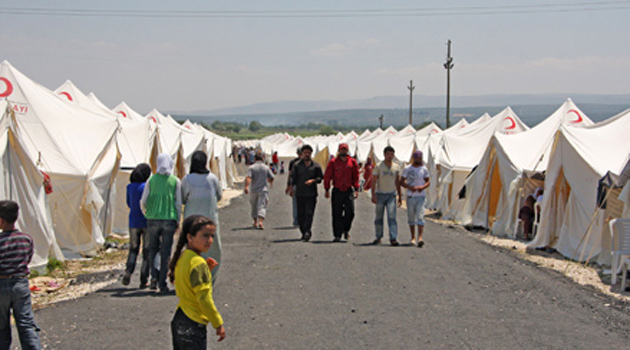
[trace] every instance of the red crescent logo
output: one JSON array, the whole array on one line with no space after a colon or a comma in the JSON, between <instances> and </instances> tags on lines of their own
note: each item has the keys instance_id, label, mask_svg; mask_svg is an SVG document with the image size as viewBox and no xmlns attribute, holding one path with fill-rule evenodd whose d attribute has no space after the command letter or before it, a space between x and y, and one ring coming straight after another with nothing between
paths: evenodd
<instances>
[{"instance_id":1,"label":"red crescent logo","mask_svg":"<svg viewBox=\"0 0 630 350\"><path fill-rule=\"evenodd\" d=\"M150 118L149 119L155 123L157 124L157 121L155 117L154 116L150 116Z\"/></svg>"},{"instance_id":2,"label":"red crescent logo","mask_svg":"<svg viewBox=\"0 0 630 350\"><path fill-rule=\"evenodd\" d=\"M2 81L4 82L6 86L6 90L4 92L0 93L0 97L8 97L13 91L13 87L9 80L7 78L1 77L0 76L0 81Z\"/></svg>"},{"instance_id":3,"label":"red crescent logo","mask_svg":"<svg viewBox=\"0 0 630 350\"><path fill-rule=\"evenodd\" d=\"M67 92L60 92L57 94L65 96L69 101L73 101L73 99L71 95Z\"/></svg>"},{"instance_id":4,"label":"red crescent logo","mask_svg":"<svg viewBox=\"0 0 630 350\"><path fill-rule=\"evenodd\" d=\"M191 130L190 126L188 125L186 125L185 128L189 130Z\"/></svg>"},{"instance_id":5,"label":"red crescent logo","mask_svg":"<svg viewBox=\"0 0 630 350\"><path fill-rule=\"evenodd\" d=\"M430 132L435 133L436 133L436 134L440 132L436 129L434 129Z\"/></svg>"},{"instance_id":6,"label":"red crescent logo","mask_svg":"<svg viewBox=\"0 0 630 350\"><path fill-rule=\"evenodd\" d=\"M127 118L127 116L125 112L123 111L118 111L117 113L121 114L123 117Z\"/></svg>"},{"instance_id":7,"label":"red crescent logo","mask_svg":"<svg viewBox=\"0 0 630 350\"><path fill-rule=\"evenodd\" d=\"M511 117L509 116L505 118L504 121L507 120L509 120L511 123L511 125L505 128L506 130L515 129L516 125L514 119Z\"/></svg>"},{"instance_id":8,"label":"red crescent logo","mask_svg":"<svg viewBox=\"0 0 630 350\"><path fill-rule=\"evenodd\" d=\"M571 121L571 123L580 123L584 120L583 119L579 112L573 109L567 112L567 115L572 112L576 114L578 118L578 119Z\"/></svg>"}]
</instances>

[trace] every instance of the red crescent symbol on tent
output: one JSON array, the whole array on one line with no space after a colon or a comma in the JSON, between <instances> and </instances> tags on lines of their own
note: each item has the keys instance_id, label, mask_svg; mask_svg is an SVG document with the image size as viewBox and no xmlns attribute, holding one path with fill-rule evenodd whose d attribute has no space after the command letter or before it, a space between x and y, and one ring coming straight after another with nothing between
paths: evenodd
<instances>
[{"instance_id":1,"label":"red crescent symbol on tent","mask_svg":"<svg viewBox=\"0 0 630 350\"><path fill-rule=\"evenodd\" d=\"M186 129L191 130L191 129L189 125L185 125L185 127Z\"/></svg>"},{"instance_id":2,"label":"red crescent symbol on tent","mask_svg":"<svg viewBox=\"0 0 630 350\"><path fill-rule=\"evenodd\" d=\"M578 119L571 121L571 123L580 123L584 120L583 119L579 112L573 109L571 110L570 110L566 113L568 114L573 112L574 113L577 115Z\"/></svg>"},{"instance_id":3,"label":"red crescent symbol on tent","mask_svg":"<svg viewBox=\"0 0 630 350\"><path fill-rule=\"evenodd\" d=\"M505 128L506 130L515 129L516 125L514 119L511 117L509 116L505 118L504 121L507 120L508 120L512 123L511 124L510 126Z\"/></svg>"},{"instance_id":4,"label":"red crescent symbol on tent","mask_svg":"<svg viewBox=\"0 0 630 350\"><path fill-rule=\"evenodd\" d=\"M13 91L13 87L9 80L7 78L1 77L0 76L0 81L2 81L4 82L6 86L6 90L4 92L0 93L0 97L8 97Z\"/></svg>"},{"instance_id":5,"label":"red crescent symbol on tent","mask_svg":"<svg viewBox=\"0 0 630 350\"><path fill-rule=\"evenodd\" d=\"M437 133L435 134L439 133L437 129L432 129L431 133L432 132L433 133Z\"/></svg>"},{"instance_id":6,"label":"red crescent symbol on tent","mask_svg":"<svg viewBox=\"0 0 630 350\"><path fill-rule=\"evenodd\" d=\"M155 117L154 116L150 116L150 118L149 119L155 123L157 124L157 121Z\"/></svg>"},{"instance_id":7,"label":"red crescent symbol on tent","mask_svg":"<svg viewBox=\"0 0 630 350\"><path fill-rule=\"evenodd\" d=\"M123 117L127 118L127 116L125 112L123 111L118 111L117 113L121 114Z\"/></svg>"},{"instance_id":8,"label":"red crescent symbol on tent","mask_svg":"<svg viewBox=\"0 0 630 350\"><path fill-rule=\"evenodd\" d=\"M60 92L57 94L65 96L69 101L73 101L73 99L71 95L67 92Z\"/></svg>"}]
</instances>

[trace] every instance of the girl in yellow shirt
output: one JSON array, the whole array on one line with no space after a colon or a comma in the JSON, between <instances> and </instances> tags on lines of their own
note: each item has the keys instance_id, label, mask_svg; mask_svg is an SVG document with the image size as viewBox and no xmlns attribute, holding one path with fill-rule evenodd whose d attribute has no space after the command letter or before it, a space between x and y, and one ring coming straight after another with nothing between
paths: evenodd
<instances>
[{"instance_id":1,"label":"girl in yellow shirt","mask_svg":"<svg viewBox=\"0 0 630 350\"><path fill-rule=\"evenodd\" d=\"M222 341L226 336L222 318L217 310L212 297L212 278L209 265L200 254L209 250L213 242L216 226L212 220L206 217L198 215L194 215L185 219L182 225L182 231L178 240L176 249L169 265L169 279L175 286L175 290L179 300L177 310L171 323L171 327L174 349L207 349L207 326L210 322L216 330L218 341Z\"/></svg>"}]
</instances>

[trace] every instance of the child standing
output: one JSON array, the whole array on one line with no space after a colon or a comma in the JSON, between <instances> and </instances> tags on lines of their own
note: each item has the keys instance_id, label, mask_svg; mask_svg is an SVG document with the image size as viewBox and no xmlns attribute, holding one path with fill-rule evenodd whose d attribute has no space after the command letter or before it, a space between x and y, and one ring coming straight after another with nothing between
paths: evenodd
<instances>
[{"instance_id":1,"label":"child standing","mask_svg":"<svg viewBox=\"0 0 630 350\"><path fill-rule=\"evenodd\" d=\"M169 265L169 279L175 286L176 294L179 299L176 312L171 323L171 327L174 349L207 349L207 324L211 323L216 330L218 341L222 341L226 336L222 318L215 306L212 295L212 279L209 264L202 258L200 254L209 250L213 242L216 225L211 219L198 215L192 215L184 220L176 249Z\"/></svg>"},{"instance_id":2,"label":"child standing","mask_svg":"<svg viewBox=\"0 0 630 350\"><path fill-rule=\"evenodd\" d=\"M33 241L30 236L17 230L14 225L18 217L19 209L18 203L4 199L0 204L0 244L0 349L9 349L12 340L11 336L10 315L12 311L18 331L20 342L22 349L42 349L38 333L40 330L35 322L32 308L28 277L30 273L28 266L33 256Z\"/></svg>"},{"instance_id":3,"label":"child standing","mask_svg":"<svg viewBox=\"0 0 630 350\"><path fill-rule=\"evenodd\" d=\"M151 169L149 165L145 163L140 163L132 172L130 176L130 182L127 186L127 197L126 195L127 204L130 210L129 215L129 233L130 245L125 274L122 280L123 285L129 285L131 276L134 273L137 257L142 243L142 260L140 280L140 289L146 289L149 275L149 249L148 238L146 233L147 221L140 207L140 201L145 187L145 183L151 175Z\"/></svg>"}]
</instances>

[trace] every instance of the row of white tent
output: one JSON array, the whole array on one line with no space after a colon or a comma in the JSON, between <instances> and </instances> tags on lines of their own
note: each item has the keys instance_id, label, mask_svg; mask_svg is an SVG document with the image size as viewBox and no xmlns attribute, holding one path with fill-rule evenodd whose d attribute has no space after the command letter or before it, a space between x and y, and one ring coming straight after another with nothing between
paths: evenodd
<instances>
[{"instance_id":1,"label":"row of white tent","mask_svg":"<svg viewBox=\"0 0 630 350\"><path fill-rule=\"evenodd\" d=\"M518 225L518 212L524 201L538 187L544 187L544 200L542 204L542 217L536 238L528 244L537 247L550 245L566 256L576 260L596 259L599 263L609 263L610 238L603 210L598 208L596 201L598 181L608 172L619 174L627 163L630 147L626 136L630 131L630 110L599 123L594 123L569 98L553 114L531 129L521 121L509 106L494 116L486 114L470 123L463 119L444 131L433 123L419 130L409 126L397 131L392 127L364 132L302 138L283 134L275 134L262 139L240 142L243 146L260 148L267 156L277 151L280 158L293 158L298 147L309 143L315 150L314 158L324 166L342 141L349 144L350 154L364 164L369 156L376 161L382 160L383 149L388 145L395 147L397 160L409 163L413 150L422 150L432 179L428 194L427 206L442 213L444 219L452 219L464 225L487 227L493 235L516 238ZM630 185L626 185L619 198L625 203L624 216L630 216Z\"/></svg>"},{"instance_id":2,"label":"row of white tent","mask_svg":"<svg viewBox=\"0 0 630 350\"><path fill-rule=\"evenodd\" d=\"M145 116L140 115L124 103L111 110L101 103L93 93L85 95L69 81L52 91L35 82L5 61L0 64L0 153L2 159L0 198L16 200L22 209L17 226L32 236L35 242L35 254L31 265L35 267L45 265L50 257L61 259L69 256L92 255L101 247L110 232L126 233L128 214L126 199L126 189L132 169L139 163L149 163L154 167L157 154L169 153L175 161L175 175L182 177L186 174L192 154L195 150L204 150L209 156L212 170L219 178L224 189L234 184L236 171L231 156L232 140L217 135L196 124L187 121L181 125L170 116L164 116L155 109ZM43 186L46 176L50 179L53 193L46 194Z\"/></svg>"}]
</instances>

